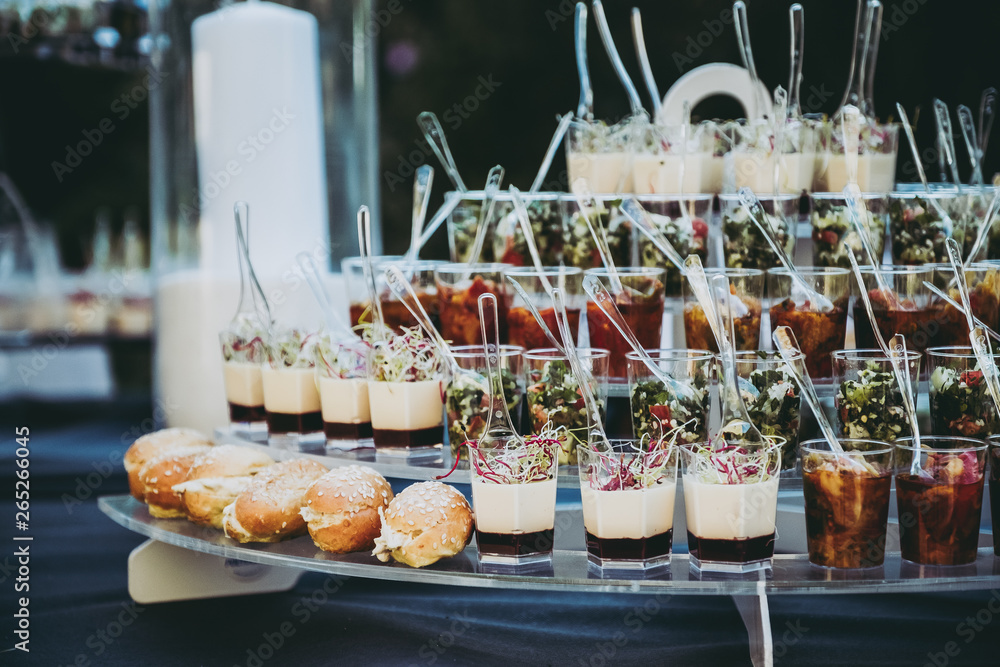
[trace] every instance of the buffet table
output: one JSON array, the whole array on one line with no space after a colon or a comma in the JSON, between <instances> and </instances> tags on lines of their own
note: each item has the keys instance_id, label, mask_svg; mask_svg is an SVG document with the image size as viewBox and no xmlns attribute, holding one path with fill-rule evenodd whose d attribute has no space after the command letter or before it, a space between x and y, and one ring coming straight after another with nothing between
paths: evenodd
<instances>
[{"instance_id":1,"label":"buffet table","mask_svg":"<svg viewBox=\"0 0 1000 667\"><path fill-rule=\"evenodd\" d=\"M749 665L747 631L732 598L721 595L679 595L666 583L649 595L641 592L476 588L419 582L420 571L405 570L407 581L376 580L329 571L307 573L287 592L234 598L138 605L129 596L126 577L128 554L145 539L116 525L97 509L97 497L123 495L127 488L120 458L127 444L152 410L149 405L127 404L105 409L81 408L61 417L48 408L5 411L0 420L6 429L25 422L32 426L32 642L27 664L340 664L676 664ZM769 596L774 664L918 664L995 665L1000 636L993 624L1000 603L992 591L939 590L935 592L825 595L807 593ZM3 450L5 488L12 488L11 448ZM675 565L679 583L688 579L680 557ZM10 622L4 624L5 648L13 645ZM979 557L985 575L995 567L987 556ZM103 476L104 461L112 462L113 472Z\"/></svg>"}]
</instances>

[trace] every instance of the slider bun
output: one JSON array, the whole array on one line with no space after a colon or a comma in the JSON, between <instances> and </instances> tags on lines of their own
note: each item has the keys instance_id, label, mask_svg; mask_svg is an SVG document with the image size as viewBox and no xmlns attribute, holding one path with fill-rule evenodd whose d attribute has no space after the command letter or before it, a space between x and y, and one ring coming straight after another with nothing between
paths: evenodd
<instances>
[{"instance_id":1,"label":"slider bun","mask_svg":"<svg viewBox=\"0 0 1000 667\"><path fill-rule=\"evenodd\" d=\"M394 497L391 486L378 472L366 466L351 465L333 469L315 481L306 492L304 505L300 512L307 523L309 534L320 549L335 553L346 553L372 549L381 531L380 509L384 509Z\"/></svg>"},{"instance_id":2,"label":"slider bun","mask_svg":"<svg viewBox=\"0 0 1000 667\"><path fill-rule=\"evenodd\" d=\"M373 554L383 561L388 561L390 555L397 561L413 567L423 567L431 564L442 558L453 556L463 551L471 538L473 525L472 511L465 497L453 487L440 482L429 481L412 485L395 497L383 513L382 531Z\"/></svg>"},{"instance_id":3,"label":"slider bun","mask_svg":"<svg viewBox=\"0 0 1000 667\"><path fill-rule=\"evenodd\" d=\"M139 480L139 472L147 462L176 448L198 445L210 446L214 444L207 436L193 429L181 428L170 428L152 432L140 437L129 447L124 456L124 466L128 476L129 485L131 494L140 501L144 500L142 493L142 485Z\"/></svg>"},{"instance_id":4,"label":"slider bun","mask_svg":"<svg viewBox=\"0 0 1000 667\"><path fill-rule=\"evenodd\" d=\"M226 507L223 514L223 525L226 535L241 542L274 542L306 534L306 524L300 513L306 492L313 482L327 472L326 468L317 462L307 459L292 459L271 465L255 475L233 503Z\"/></svg>"},{"instance_id":5,"label":"slider bun","mask_svg":"<svg viewBox=\"0 0 1000 667\"><path fill-rule=\"evenodd\" d=\"M222 515L224 508L235 500L256 473L274 463L273 459L265 453L253 448L230 445L222 445L213 448L202 454L194 461L186 480L174 486L173 490L180 495L188 519L195 523L222 529Z\"/></svg>"},{"instance_id":6,"label":"slider bun","mask_svg":"<svg viewBox=\"0 0 1000 667\"><path fill-rule=\"evenodd\" d=\"M181 518L185 516L181 496L172 489L177 484L186 480L189 470L199 456L209 450L209 446L201 445L176 448L152 459L143 466L138 474L143 496L152 516L159 518Z\"/></svg>"}]
</instances>

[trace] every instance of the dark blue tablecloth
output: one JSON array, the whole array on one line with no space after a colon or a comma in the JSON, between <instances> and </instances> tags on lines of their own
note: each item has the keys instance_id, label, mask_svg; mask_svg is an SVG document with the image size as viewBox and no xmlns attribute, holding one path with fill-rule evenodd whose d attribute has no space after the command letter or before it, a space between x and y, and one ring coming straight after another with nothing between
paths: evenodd
<instances>
[{"instance_id":1,"label":"dark blue tablecloth","mask_svg":"<svg viewBox=\"0 0 1000 667\"><path fill-rule=\"evenodd\" d=\"M15 577L13 530L13 426L26 423L31 427L31 491L30 655L15 651L0 653L0 664L78 665L465 665L748 665L747 634L731 599L723 597L655 597L635 595L527 593L349 579L341 582L308 573L291 592L247 597L137 606L127 596L127 554L144 539L118 526L99 512L94 499L99 495L126 492L120 454L149 414L149 406L141 403L54 411L42 405L0 411L0 429L5 430L0 465L3 503L0 560L0 651L14 646ZM1000 665L1000 591L925 595L780 596L769 599L777 665Z\"/></svg>"}]
</instances>

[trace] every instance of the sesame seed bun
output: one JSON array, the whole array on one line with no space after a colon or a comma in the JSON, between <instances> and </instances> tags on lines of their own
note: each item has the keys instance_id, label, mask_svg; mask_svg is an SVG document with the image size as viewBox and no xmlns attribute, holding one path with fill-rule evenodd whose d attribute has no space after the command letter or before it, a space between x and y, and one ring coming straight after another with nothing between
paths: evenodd
<instances>
[{"instance_id":1,"label":"sesame seed bun","mask_svg":"<svg viewBox=\"0 0 1000 667\"><path fill-rule=\"evenodd\" d=\"M138 473L138 478L141 485L143 497L148 506L151 515L158 518L183 518L185 514L180 495L172 489L175 485L186 480L189 470L199 456L209 450L208 446L201 445L176 448L152 459L145 464Z\"/></svg>"},{"instance_id":2,"label":"sesame seed bun","mask_svg":"<svg viewBox=\"0 0 1000 667\"><path fill-rule=\"evenodd\" d=\"M391 487L384 477L368 466L350 465L331 470L312 484L305 496L305 504L300 512L307 523L309 534L320 549L335 553L346 553L372 549L381 529L380 509L384 509L394 497Z\"/></svg>"},{"instance_id":3,"label":"sesame seed bun","mask_svg":"<svg viewBox=\"0 0 1000 667\"><path fill-rule=\"evenodd\" d=\"M273 459L265 453L253 448L230 445L222 445L213 448L202 454L194 461L186 480L174 486L173 490L180 495L188 519L195 523L222 529L222 515L224 508L236 500L255 474L274 463Z\"/></svg>"},{"instance_id":4,"label":"sesame seed bun","mask_svg":"<svg viewBox=\"0 0 1000 667\"><path fill-rule=\"evenodd\" d=\"M300 513L306 492L312 483L326 473L327 469L317 462L307 459L292 459L271 465L255 475L235 501L226 507L223 513L223 525L226 535L241 542L275 542L305 534L307 525Z\"/></svg>"},{"instance_id":5,"label":"sesame seed bun","mask_svg":"<svg viewBox=\"0 0 1000 667\"><path fill-rule=\"evenodd\" d=\"M472 510L464 496L453 487L440 482L429 481L412 485L396 496L382 513L382 530L372 554L387 563L390 556L397 561L415 567L425 567L445 557L450 557L462 552L471 538L473 525Z\"/></svg>"},{"instance_id":6,"label":"sesame seed bun","mask_svg":"<svg viewBox=\"0 0 1000 667\"><path fill-rule=\"evenodd\" d=\"M152 459L167 453L173 449L199 445L204 446L210 446L214 444L207 436L193 429L181 428L170 428L153 432L140 437L129 447L124 456L124 466L128 476L130 492L136 499L143 501L143 487L139 480L139 473L143 466Z\"/></svg>"}]
</instances>

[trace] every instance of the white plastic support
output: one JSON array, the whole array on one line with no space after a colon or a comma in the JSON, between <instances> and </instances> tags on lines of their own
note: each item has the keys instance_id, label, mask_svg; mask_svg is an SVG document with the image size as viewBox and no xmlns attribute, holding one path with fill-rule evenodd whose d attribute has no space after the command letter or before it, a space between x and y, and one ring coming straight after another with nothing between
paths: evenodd
<instances>
[{"instance_id":1,"label":"white plastic support","mask_svg":"<svg viewBox=\"0 0 1000 667\"><path fill-rule=\"evenodd\" d=\"M732 597L748 631L751 660L754 667L773 667L774 661L774 655L767 597L763 593L756 595L733 595Z\"/></svg>"},{"instance_id":2,"label":"white plastic support","mask_svg":"<svg viewBox=\"0 0 1000 667\"><path fill-rule=\"evenodd\" d=\"M746 118L753 118L770 112L770 109L758 109L758 98L754 93L749 73L745 68L730 63L711 63L693 69L680 77L664 95L661 111L658 120L661 124L676 125L681 122L684 101L689 101L692 109L702 100L719 95L723 95L735 98L744 109ZM770 108L771 97L763 83L759 83L763 96Z\"/></svg>"},{"instance_id":3,"label":"white plastic support","mask_svg":"<svg viewBox=\"0 0 1000 667\"><path fill-rule=\"evenodd\" d=\"M193 551L154 540L149 540L132 550L128 562L128 582L130 595L137 603L144 604L197 599L202 599L287 591L295 586L304 571L294 568L270 566Z\"/></svg>"}]
</instances>

